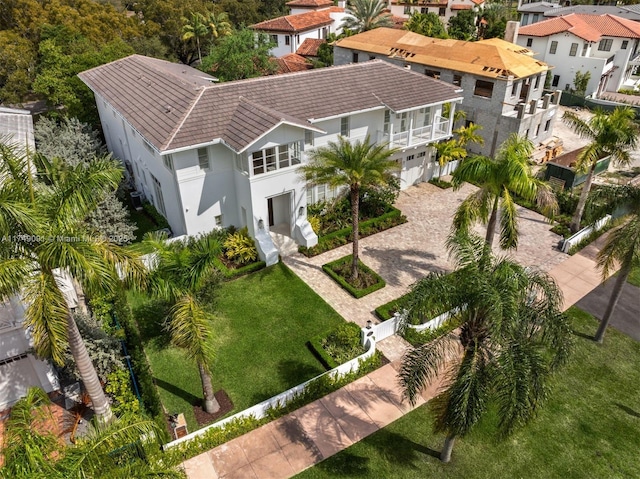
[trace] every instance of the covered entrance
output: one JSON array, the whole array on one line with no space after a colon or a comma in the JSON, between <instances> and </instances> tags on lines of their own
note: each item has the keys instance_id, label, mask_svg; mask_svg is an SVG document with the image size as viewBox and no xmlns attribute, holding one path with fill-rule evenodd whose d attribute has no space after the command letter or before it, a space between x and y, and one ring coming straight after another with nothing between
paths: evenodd
<instances>
[{"instance_id":1,"label":"covered entrance","mask_svg":"<svg viewBox=\"0 0 640 479\"><path fill-rule=\"evenodd\" d=\"M291 192L272 197L267 199L268 211L268 223L270 231L289 236L291 235Z\"/></svg>"}]
</instances>

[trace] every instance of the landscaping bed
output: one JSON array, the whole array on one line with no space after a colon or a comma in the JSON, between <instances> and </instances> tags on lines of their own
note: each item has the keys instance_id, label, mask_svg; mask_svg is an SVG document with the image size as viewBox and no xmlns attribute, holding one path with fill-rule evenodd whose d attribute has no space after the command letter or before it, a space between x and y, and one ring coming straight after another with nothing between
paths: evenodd
<instances>
[{"instance_id":1,"label":"landscaping bed","mask_svg":"<svg viewBox=\"0 0 640 479\"><path fill-rule=\"evenodd\" d=\"M385 280L358 259L358 278L355 284L351 281L351 272L352 254L323 265L322 268L329 276L354 297L358 299L382 288L386 285Z\"/></svg>"},{"instance_id":2,"label":"landscaping bed","mask_svg":"<svg viewBox=\"0 0 640 479\"><path fill-rule=\"evenodd\" d=\"M354 323L348 322L340 325L329 333L315 337L310 340L310 346L320 360L328 370L332 369L357 357L365 352L365 348L361 345L361 328Z\"/></svg>"}]
</instances>

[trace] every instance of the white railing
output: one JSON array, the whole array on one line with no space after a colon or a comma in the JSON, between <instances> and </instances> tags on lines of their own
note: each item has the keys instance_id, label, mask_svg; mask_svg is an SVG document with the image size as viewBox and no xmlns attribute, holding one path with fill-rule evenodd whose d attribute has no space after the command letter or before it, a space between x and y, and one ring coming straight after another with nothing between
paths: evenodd
<instances>
[{"instance_id":1,"label":"white railing","mask_svg":"<svg viewBox=\"0 0 640 479\"><path fill-rule=\"evenodd\" d=\"M373 333L373 337L376 341L380 341L396 334L399 330L404 319L402 313L396 312L393 317L383 322L364 329L363 331L367 329ZM453 315L459 312L461 308L455 308L450 311L444 313L424 323L417 325L408 324L407 327L414 329L420 332L429 329L434 330L438 328Z\"/></svg>"},{"instance_id":2,"label":"white railing","mask_svg":"<svg viewBox=\"0 0 640 479\"><path fill-rule=\"evenodd\" d=\"M601 229L611 221L612 217L611 215L606 215L595 223L595 224L582 229L570 237L564 240L561 247L562 252L568 253L570 249L574 246L578 244L585 238L593 232Z\"/></svg>"},{"instance_id":3,"label":"white railing","mask_svg":"<svg viewBox=\"0 0 640 479\"><path fill-rule=\"evenodd\" d=\"M223 427L236 419L251 417L258 419L265 417L270 409L283 406L303 392L308 385L321 377L328 375L334 377L356 371L359 367L361 361L371 357L375 352L375 346L376 340L367 330L363 330L363 343L367 349L366 352L356 358L318 376L288 390L251 407L224 419L163 445L163 449L167 449L188 441L204 434L211 429Z\"/></svg>"}]
</instances>

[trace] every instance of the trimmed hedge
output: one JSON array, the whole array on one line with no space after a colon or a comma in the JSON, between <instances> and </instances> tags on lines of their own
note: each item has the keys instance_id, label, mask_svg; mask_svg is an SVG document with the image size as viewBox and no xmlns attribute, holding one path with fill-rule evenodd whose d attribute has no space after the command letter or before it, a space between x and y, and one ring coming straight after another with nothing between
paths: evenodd
<instances>
[{"instance_id":1,"label":"trimmed hedge","mask_svg":"<svg viewBox=\"0 0 640 479\"><path fill-rule=\"evenodd\" d=\"M380 320L385 321L392 318L393 313L397 311L399 306L405 299L408 295L406 294L398 298L382 305L375 309L375 314Z\"/></svg>"},{"instance_id":2,"label":"trimmed hedge","mask_svg":"<svg viewBox=\"0 0 640 479\"><path fill-rule=\"evenodd\" d=\"M382 288L386 286L386 283L382 277L358 260L358 266L360 270L373 275L379 280L374 284L364 289L358 289L349 284L347 280L338 274L332 268L352 261L352 255L349 255L332 262L324 264L322 267L323 271L336 281L339 285L353 296L358 299Z\"/></svg>"},{"instance_id":3,"label":"trimmed hedge","mask_svg":"<svg viewBox=\"0 0 640 479\"><path fill-rule=\"evenodd\" d=\"M392 207L389 211L378 217L363 221L359 225L359 238L361 239L374 234L407 222L406 217L397 209ZM317 245L311 248L299 247L299 251L308 257L312 257L351 242L352 227L347 227L319 237Z\"/></svg>"},{"instance_id":4,"label":"trimmed hedge","mask_svg":"<svg viewBox=\"0 0 640 479\"><path fill-rule=\"evenodd\" d=\"M309 342L309 346L313 353L323 366L325 369L330 370L335 368L339 365L325 350L322 345L322 341L326 338L326 334L313 337Z\"/></svg>"},{"instance_id":5,"label":"trimmed hedge","mask_svg":"<svg viewBox=\"0 0 640 479\"><path fill-rule=\"evenodd\" d=\"M361 330L359 326L354 323L349 322L345 322L327 333L316 336L308 342L314 354L326 369L333 369L365 352L361 345ZM347 355L346 359L341 360L333 355L326 348L327 345L332 346L337 353ZM346 336L348 341L343 341Z\"/></svg>"},{"instance_id":6,"label":"trimmed hedge","mask_svg":"<svg viewBox=\"0 0 640 479\"><path fill-rule=\"evenodd\" d=\"M433 178L428 182L442 189L448 189L452 187L453 186L451 182L446 181L442 180L439 178Z\"/></svg>"},{"instance_id":7,"label":"trimmed hedge","mask_svg":"<svg viewBox=\"0 0 640 479\"><path fill-rule=\"evenodd\" d=\"M215 263L216 268L220 271L225 279L234 279L239 277L262 269L266 267L266 263L263 261L259 261L248 264L239 268L228 268L221 260L217 259Z\"/></svg>"},{"instance_id":8,"label":"trimmed hedge","mask_svg":"<svg viewBox=\"0 0 640 479\"><path fill-rule=\"evenodd\" d=\"M155 207L150 202L146 201L142 203L142 206L147 215L155 222L159 229L168 228L170 229L167 219L159 213Z\"/></svg>"}]
</instances>

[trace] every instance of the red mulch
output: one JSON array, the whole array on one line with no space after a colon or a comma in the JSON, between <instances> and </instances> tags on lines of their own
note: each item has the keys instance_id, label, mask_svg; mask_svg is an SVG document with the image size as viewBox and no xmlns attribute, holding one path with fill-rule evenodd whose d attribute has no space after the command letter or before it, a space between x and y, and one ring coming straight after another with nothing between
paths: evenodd
<instances>
[{"instance_id":1,"label":"red mulch","mask_svg":"<svg viewBox=\"0 0 640 479\"><path fill-rule=\"evenodd\" d=\"M212 423L233 410L234 406L230 398L224 390L219 390L214 395L220 406L220 410L214 414L210 414L204 411L204 409L199 405L193 406L194 415L199 426L204 426Z\"/></svg>"}]
</instances>

